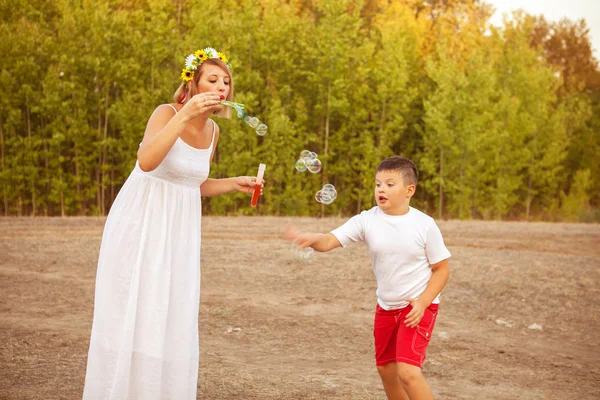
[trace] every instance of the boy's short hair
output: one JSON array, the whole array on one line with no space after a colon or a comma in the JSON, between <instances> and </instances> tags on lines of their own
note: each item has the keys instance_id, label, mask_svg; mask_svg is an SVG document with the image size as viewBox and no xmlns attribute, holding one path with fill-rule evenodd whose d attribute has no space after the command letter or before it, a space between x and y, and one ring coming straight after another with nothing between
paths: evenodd
<instances>
[{"instance_id":1,"label":"boy's short hair","mask_svg":"<svg viewBox=\"0 0 600 400\"><path fill-rule=\"evenodd\" d=\"M418 180L418 172L417 168L415 164L412 160L399 156L394 156L386 159L382 161L376 169L376 173L383 171L395 171L401 174L405 185L416 185Z\"/></svg>"}]
</instances>

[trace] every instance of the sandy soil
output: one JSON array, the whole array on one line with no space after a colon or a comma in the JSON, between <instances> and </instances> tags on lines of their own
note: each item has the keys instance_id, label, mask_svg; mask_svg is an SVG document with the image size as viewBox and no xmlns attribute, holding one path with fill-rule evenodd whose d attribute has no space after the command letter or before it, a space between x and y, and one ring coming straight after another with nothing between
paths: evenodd
<instances>
[{"instance_id":1,"label":"sandy soil","mask_svg":"<svg viewBox=\"0 0 600 400\"><path fill-rule=\"evenodd\" d=\"M372 324L376 286L365 245L359 244L325 254L316 254L310 262L300 264L292 259L290 246L279 238L282 225L291 221L300 227L323 232L342 224L342 219L204 217L203 226L200 378L198 384L198 399L386 399L373 363ZM600 293L600 225L450 221L439 223L451 253L451 280L444 292L440 312L424 371L438 399L600 399L600 317L596 303ZM0 399L79 399L82 392L91 324L96 263L104 218L0 218ZM542 331L527 328L534 323L542 325Z\"/></svg>"}]
</instances>

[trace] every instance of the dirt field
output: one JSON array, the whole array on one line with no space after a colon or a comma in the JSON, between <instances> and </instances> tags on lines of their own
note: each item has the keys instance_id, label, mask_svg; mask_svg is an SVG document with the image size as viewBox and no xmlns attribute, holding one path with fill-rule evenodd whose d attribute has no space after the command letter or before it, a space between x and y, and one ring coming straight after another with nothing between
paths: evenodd
<instances>
[{"instance_id":1,"label":"dirt field","mask_svg":"<svg viewBox=\"0 0 600 400\"><path fill-rule=\"evenodd\" d=\"M290 220L300 227L324 232L342 223L341 219L243 218L205 217L203 221L201 326L201 354L198 399L386 399L373 363L372 324L376 287L366 246L359 244L316 256L307 264L293 261L289 245L280 239L280 229ZM440 221L440 226L452 255L451 280L443 294L440 312L424 371L437 399L600 399L600 316L597 305L600 294L600 225ZM96 264L104 218L35 219L0 218L0 399L81 399L91 325ZM541 325L542 330L528 329L533 323Z\"/></svg>"}]
</instances>

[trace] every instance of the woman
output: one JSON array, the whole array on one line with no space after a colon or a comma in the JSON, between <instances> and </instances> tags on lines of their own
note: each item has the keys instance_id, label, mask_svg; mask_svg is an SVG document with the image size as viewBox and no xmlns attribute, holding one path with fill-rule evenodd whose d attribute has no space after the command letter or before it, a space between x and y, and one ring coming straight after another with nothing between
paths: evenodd
<instances>
[{"instance_id":1,"label":"woman","mask_svg":"<svg viewBox=\"0 0 600 400\"><path fill-rule=\"evenodd\" d=\"M256 177L241 177L222 179L207 179L219 136L219 129L210 115L229 117L230 110L221 105L221 99L233 100L233 79L225 56L210 47L188 56L182 76L183 82L175 94L176 103L159 105L150 117L137 157L136 166L120 191L109 213L103 233L97 272L94 315L83 399L196 399L199 354L198 341L198 316L200 292L201 196L215 196L236 190L248 193L253 191Z\"/></svg>"}]
</instances>

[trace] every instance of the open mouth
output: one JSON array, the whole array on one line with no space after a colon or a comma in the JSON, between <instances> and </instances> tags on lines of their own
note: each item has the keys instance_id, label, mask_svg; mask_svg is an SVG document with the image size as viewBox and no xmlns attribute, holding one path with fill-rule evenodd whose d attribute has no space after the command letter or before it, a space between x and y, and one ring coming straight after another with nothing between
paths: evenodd
<instances>
[{"instance_id":1,"label":"open mouth","mask_svg":"<svg viewBox=\"0 0 600 400\"><path fill-rule=\"evenodd\" d=\"M380 202L384 202L388 200L385 196L378 196L378 201Z\"/></svg>"}]
</instances>

